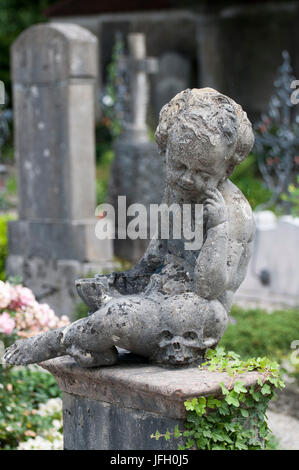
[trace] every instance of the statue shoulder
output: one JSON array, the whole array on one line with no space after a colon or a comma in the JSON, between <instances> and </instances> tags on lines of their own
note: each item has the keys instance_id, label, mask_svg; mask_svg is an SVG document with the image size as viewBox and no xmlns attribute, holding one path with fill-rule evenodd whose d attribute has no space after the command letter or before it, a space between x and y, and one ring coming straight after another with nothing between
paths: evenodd
<instances>
[{"instance_id":1,"label":"statue shoulder","mask_svg":"<svg viewBox=\"0 0 299 470\"><path fill-rule=\"evenodd\" d=\"M221 187L221 191L227 206L229 217L230 232L239 242L249 242L253 240L255 232L255 223L252 210L250 205L246 198L239 188L228 179Z\"/></svg>"}]
</instances>

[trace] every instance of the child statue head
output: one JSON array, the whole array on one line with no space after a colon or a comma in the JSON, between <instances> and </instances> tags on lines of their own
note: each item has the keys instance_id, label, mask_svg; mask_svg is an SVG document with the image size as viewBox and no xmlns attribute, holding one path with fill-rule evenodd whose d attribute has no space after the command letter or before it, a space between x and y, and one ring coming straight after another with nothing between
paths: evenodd
<instances>
[{"instance_id":1,"label":"child statue head","mask_svg":"<svg viewBox=\"0 0 299 470\"><path fill-rule=\"evenodd\" d=\"M236 165L245 159L254 144L254 138L251 124L241 106L228 97L210 88L188 89L179 93L167 104L161 109L158 125L155 136L161 153L166 155L167 173L167 184L183 194L196 194L203 193L205 189L213 189L231 175Z\"/></svg>"}]
</instances>

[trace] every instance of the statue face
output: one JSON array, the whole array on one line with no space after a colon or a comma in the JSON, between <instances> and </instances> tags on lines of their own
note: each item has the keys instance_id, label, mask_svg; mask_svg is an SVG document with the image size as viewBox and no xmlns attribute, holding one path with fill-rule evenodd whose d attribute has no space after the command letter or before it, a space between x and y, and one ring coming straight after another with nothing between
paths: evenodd
<instances>
[{"instance_id":1,"label":"statue face","mask_svg":"<svg viewBox=\"0 0 299 470\"><path fill-rule=\"evenodd\" d=\"M217 187L220 181L226 178L227 161L234 153L236 146L236 139L227 138L226 134L216 134L209 136L207 134L197 137L191 129L175 128L172 132L169 141L166 155L168 168L168 184L179 193L183 196L196 197L200 195L204 195L205 190Z\"/></svg>"}]
</instances>

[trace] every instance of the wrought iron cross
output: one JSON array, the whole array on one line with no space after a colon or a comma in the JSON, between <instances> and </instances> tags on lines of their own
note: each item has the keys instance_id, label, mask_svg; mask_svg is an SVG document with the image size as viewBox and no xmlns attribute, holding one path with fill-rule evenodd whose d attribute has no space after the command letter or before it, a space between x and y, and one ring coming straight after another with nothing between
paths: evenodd
<instances>
[{"instance_id":1,"label":"wrought iron cross","mask_svg":"<svg viewBox=\"0 0 299 470\"><path fill-rule=\"evenodd\" d=\"M288 187L292 179L293 170L299 167L299 116L294 116L293 107L294 105L291 101L291 95L292 91L291 84L295 78L292 74L292 69L289 55L287 51L283 51L283 64L279 67L276 80L274 82L275 92L270 99L267 113L261 115L261 121L256 124L255 129L255 144L254 151L258 158L258 166L268 187L272 193L271 199L266 203L258 206L257 210L265 209L275 204L282 205L283 203L280 198L282 194L288 192Z\"/></svg>"}]
</instances>

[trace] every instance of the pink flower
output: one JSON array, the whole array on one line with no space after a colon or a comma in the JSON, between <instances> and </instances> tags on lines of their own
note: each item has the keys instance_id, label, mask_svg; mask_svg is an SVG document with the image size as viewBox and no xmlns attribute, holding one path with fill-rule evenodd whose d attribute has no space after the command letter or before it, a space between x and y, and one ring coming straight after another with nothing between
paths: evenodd
<instances>
[{"instance_id":1,"label":"pink flower","mask_svg":"<svg viewBox=\"0 0 299 470\"><path fill-rule=\"evenodd\" d=\"M13 287L13 291L12 300L13 303L12 307L15 308L26 307L32 305L35 301L35 297L31 290L27 288L20 285L18 285Z\"/></svg>"},{"instance_id":2,"label":"pink flower","mask_svg":"<svg viewBox=\"0 0 299 470\"><path fill-rule=\"evenodd\" d=\"M1 281L0 282L0 308L7 308L9 305L11 301L11 294L10 285Z\"/></svg>"},{"instance_id":3,"label":"pink flower","mask_svg":"<svg viewBox=\"0 0 299 470\"><path fill-rule=\"evenodd\" d=\"M55 316L54 311L50 308L48 304L39 304L39 311L37 316L40 324L43 327L50 327L51 329L50 323L53 324L53 318L55 318ZM56 323L53 326L55 329Z\"/></svg>"},{"instance_id":4,"label":"pink flower","mask_svg":"<svg viewBox=\"0 0 299 470\"><path fill-rule=\"evenodd\" d=\"M15 322L14 319L10 317L10 315L6 312L5 312L1 315L0 316L0 332L8 335L11 334L15 326Z\"/></svg>"}]
</instances>

